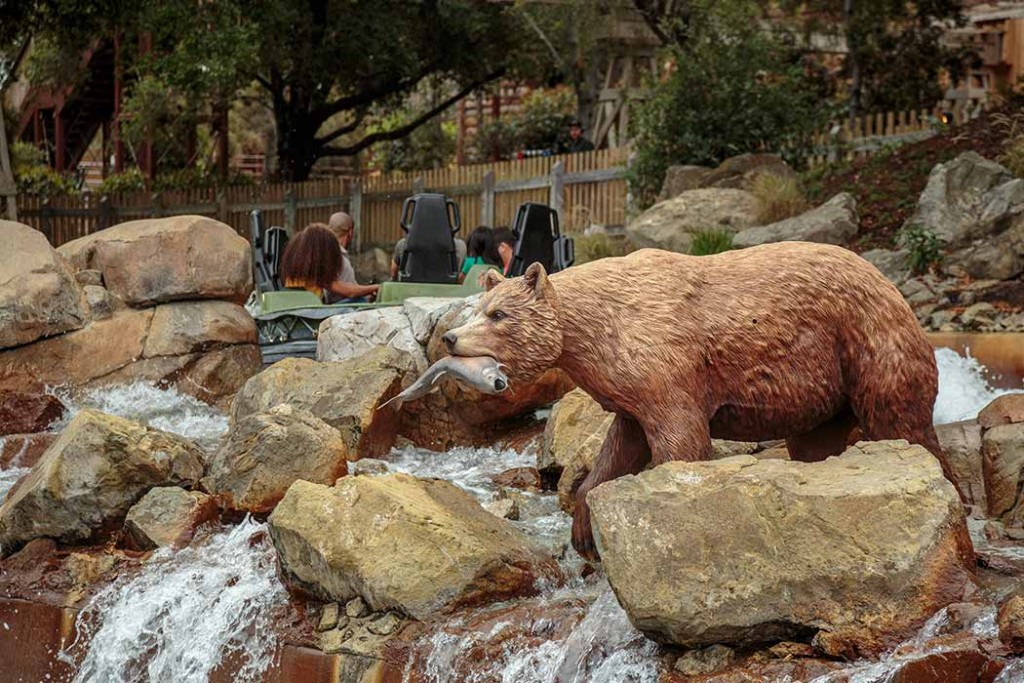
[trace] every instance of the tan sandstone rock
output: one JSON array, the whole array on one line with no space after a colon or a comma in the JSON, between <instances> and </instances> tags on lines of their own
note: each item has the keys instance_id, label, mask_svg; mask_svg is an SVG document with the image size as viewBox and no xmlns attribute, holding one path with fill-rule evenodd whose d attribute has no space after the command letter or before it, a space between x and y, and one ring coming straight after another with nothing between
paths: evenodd
<instances>
[{"instance_id":1,"label":"tan sandstone rock","mask_svg":"<svg viewBox=\"0 0 1024 683\"><path fill-rule=\"evenodd\" d=\"M269 513L297 479L328 485L347 473L347 461L355 456L337 430L306 410L282 403L267 411L246 416L237 421L221 447L210 459L202 485L205 490L215 496L221 506L235 510L257 513Z\"/></svg>"},{"instance_id":2,"label":"tan sandstone rock","mask_svg":"<svg viewBox=\"0 0 1024 683\"><path fill-rule=\"evenodd\" d=\"M255 322L245 309L238 305L227 301L190 301L164 304L156 307L142 353L145 357L176 356L192 353L217 345L258 344Z\"/></svg>"},{"instance_id":3,"label":"tan sandstone rock","mask_svg":"<svg viewBox=\"0 0 1024 683\"><path fill-rule=\"evenodd\" d=\"M783 640L806 640L817 630L819 643L832 654L873 653L912 633L940 607L959 600L971 581L974 558L959 499L933 456L920 446L891 442L861 442L839 457L811 464L739 456L717 461L689 463L675 462L600 485L588 496L598 547L609 581L634 625L653 638L689 648Z\"/></svg>"},{"instance_id":4,"label":"tan sandstone rock","mask_svg":"<svg viewBox=\"0 0 1024 683\"><path fill-rule=\"evenodd\" d=\"M388 452L394 443L401 413L389 408L377 411L377 407L400 392L404 378L413 376L415 366L409 355L388 347L381 347L342 362L319 362L308 359L290 358L278 362L247 381L237 395L231 409L232 421L236 424L246 417L284 403L306 410L338 430L354 457L378 457Z\"/></svg>"},{"instance_id":5,"label":"tan sandstone rock","mask_svg":"<svg viewBox=\"0 0 1024 683\"><path fill-rule=\"evenodd\" d=\"M751 193L741 189L719 189L705 188L685 191L671 199L657 203L628 224L626 232L631 243L638 248L656 248L682 253L689 253L694 233L708 230L721 230L732 234L757 225L757 201Z\"/></svg>"},{"instance_id":6,"label":"tan sandstone rock","mask_svg":"<svg viewBox=\"0 0 1024 683\"><path fill-rule=\"evenodd\" d=\"M985 428L989 428L1004 424L1012 424L1024 422L1024 393L1017 393L1013 394L1006 394L995 399L979 412L977 419L979 425Z\"/></svg>"},{"instance_id":7,"label":"tan sandstone rock","mask_svg":"<svg viewBox=\"0 0 1024 683\"><path fill-rule=\"evenodd\" d=\"M987 503L982 452L982 428L975 420L935 425L936 433L941 447L946 454L953 476L966 498L965 502L986 509Z\"/></svg>"},{"instance_id":8,"label":"tan sandstone rock","mask_svg":"<svg viewBox=\"0 0 1024 683\"><path fill-rule=\"evenodd\" d=\"M198 526L216 517L217 507L212 497L202 493L171 486L153 488L129 510L125 520L125 529L134 547L143 550L160 547L180 548L189 544Z\"/></svg>"},{"instance_id":9,"label":"tan sandstone rock","mask_svg":"<svg viewBox=\"0 0 1024 683\"><path fill-rule=\"evenodd\" d=\"M1024 522L1024 503L1020 499L1021 480L1024 475L1024 423L999 425L983 431L981 448L987 501L989 517L1000 518L1006 523L1017 523Z\"/></svg>"},{"instance_id":10,"label":"tan sandstone rock","mask_svg":"<svg viewBox=\"0 0 1024 683\"><path fill-rule=\"evenodd\" d=\"M129 305L139 306L184 299L225 299L243 303L252 288L251 251L247 241L229 226L211 218L192 215L145 219L121 224L62 245L58 251L68 259L77 270L101 270L104 284L109 291Z\"/></svg>"},{"instance_id":11,"label":"tan sandstone rock","mask_svg":"<svg viewBox=\"0 0 1024 683\"><path fill-rule=\"evenodd\" d=\"M75 279L73 271L62 257L54 250L41 232L23 224L0 220L0 287L0 348L14 347L46 337L81 328L89 319L89 309L83 290Z\"/></svg>"},{"instance_id":12,"label":"tan sandstone rock","mask_svg":"<svg viewBox=\"0 0 1024 683\"><path fill-rule=\"evenodd\" d=\"M753 227L742 230L733 237L733 244L737 247L749 247L769 243L784 241L802 241L841 245L848 244L856 235L859 229L859 219L855 199L851 194L844 192L833 197L823 204L796 216L764 226Z\"/></svg>"},{"instance_id":13,"label":"tan sandstone rock","mask_svg":"<svg viewBox=\"0 0 1024 683\"><path fill-rule=\"evenodd\" d=\"M130 420L84 409L70 422L61 435L0 507L0 544L5 555L33 538L47 537L66 542L82 542L122 519L134 503L154 486L195 485L203 471L203 455L195 445L181 437L141 425Z\"/></svg>"},{"instance_id":14,"label":"tan sandstone rock","mask_svg":"<svg viewBox=\"0 0 1024 683\"><path fill-rule=\"evenodd\" d=\"M553 559L539 551L516 527L483 510L469 494L446 481L418 479L403 473L371 477L344 477L333 488L297 480L270 517L270 531L284 575L295 586L324 600L347 601L359 595L375 611L394 609L417 619L426 619L445 609L536 593L535 579L540 576L552 579L560 574Z\"/></svg>"}]
</instances>

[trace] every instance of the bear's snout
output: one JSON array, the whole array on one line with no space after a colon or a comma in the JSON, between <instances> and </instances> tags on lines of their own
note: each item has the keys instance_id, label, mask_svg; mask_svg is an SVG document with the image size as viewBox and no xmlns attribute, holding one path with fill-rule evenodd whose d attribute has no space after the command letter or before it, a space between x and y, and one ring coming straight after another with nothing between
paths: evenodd
<instances>
[{"instance_id":1,"label":"bear's snout","mask_svg":"<svg viewBox=\"0 0 1024 683\"><path fill-rule=\"evenodd\" d=\"M449 352L450 353L454 351L454 348L457 341L457 336L451 330L442 336L442 340L445 344Z\"/></svg>"}]
</instances>

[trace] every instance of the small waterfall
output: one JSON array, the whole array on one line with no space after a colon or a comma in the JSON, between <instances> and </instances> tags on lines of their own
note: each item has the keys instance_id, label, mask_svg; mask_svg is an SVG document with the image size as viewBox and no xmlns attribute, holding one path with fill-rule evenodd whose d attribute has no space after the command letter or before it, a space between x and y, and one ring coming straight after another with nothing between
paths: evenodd
<instances>
[{"instance_id":1,"label":"small waterfall","mask_svg":"<svg viewBox=\"0 0 1024 683\"><path fill-rule=\"evenodd\" d=\"M221 530L179 551L157 550L139 571L122 576L93 596L77 619L81 642L72 645L63 657L78 655L77 648L86 650L74 683L126 683L158 681L181 683L206 683L211 672L229 657L240 666L234 680L240 683L256 683L273 661L277 642L273 617L276 610L287 605L287 594L275 575L275 554L266 534L266 525L247 520L235 527Z\"/></svg>"},{"instance_id":2,"label":"small waterfall","mask_svg":"<svg viewBox=\"0 0 1024 683\"><path fill-rule=\"evenodd\" d=\"M985 367L969 355L965 357L948 348L941 348L934 351L939 371L939 389L933 412L933 423L943 424L973 419L982 408L999 396L1024 390L1024 382L1020 390L992 389L985 377Z\"/></svg>"},{"instance_id":3,"label":"small waterfall","mask_svg":"<svg viewBox=\"0 0 1024 683\"><path fill-rule=\"evenodd\" d=\"M217 409L191 396L183 394L172 388L162 389L145 382L135 382L130 384L92 389L73 395L62 389L54 390L55 395L63 401L68 408L63 421L50 429L58 432L81 409L88 408L134 420L146 425L188 438L208 452L215 450L229 427L229 418Z\"/></svg>"}]
</instances>

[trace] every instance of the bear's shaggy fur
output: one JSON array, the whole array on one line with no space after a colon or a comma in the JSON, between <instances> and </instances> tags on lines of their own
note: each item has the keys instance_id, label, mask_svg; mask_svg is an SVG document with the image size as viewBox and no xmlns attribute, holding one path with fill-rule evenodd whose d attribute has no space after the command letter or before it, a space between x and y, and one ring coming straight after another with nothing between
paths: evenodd
<instances>
[{"instance_id":1,"label":"bear's shaggy fur","mask_svg":"<svg viewBox=\"0 0 1024 683\"><path fill-rule=\"evenodd\" d=\"M930 344L898 290L873 266L845 248L787 241L702 258L648 249L575 267L549 277L537 263L522 277L506 280L493 273L475 319L445 336L453 355L492 356L508 367L511 385L557 366L616 417L594 467L577 492L572 539L578 552L594 557L586 494L600 483L669 460L702 460L711 456L711 437L751 441L786 438L792 458L810 462L843 452L849 432L859 424L865 439L905 439L929 448L950 475L931 422L938 372Z\"/></svg>"}]
</instances>

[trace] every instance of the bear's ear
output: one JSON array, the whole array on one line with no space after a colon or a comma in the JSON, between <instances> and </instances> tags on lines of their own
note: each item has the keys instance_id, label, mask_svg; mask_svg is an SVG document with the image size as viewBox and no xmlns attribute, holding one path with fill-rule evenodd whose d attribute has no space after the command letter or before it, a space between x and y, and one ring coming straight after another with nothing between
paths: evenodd
<instances>
[{"instance_id":1,"label":"bear's ear","mask_svg":"<svg viewBox=\"0 0 1024 683\"><path fill-rule=\"evenodd\" d=\"M533 290L535 296L539 299L543 299L549 285L547 273L545 269L541 263L535 262L529 266L524 274L524 281L529 288Z\"/></svg>"},{"instance_id":2,"label":"bear's ear","mask_svg":"<svg viewBox=\"0 0 1024 683\"><path fill-rule=\"evenodd\" d=\"M487 270L483 276L485 291L490 291L499 284L505 280L505 278L502 274L495 270Z\"/></svg>"}]
</instances>

